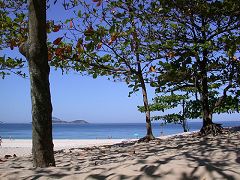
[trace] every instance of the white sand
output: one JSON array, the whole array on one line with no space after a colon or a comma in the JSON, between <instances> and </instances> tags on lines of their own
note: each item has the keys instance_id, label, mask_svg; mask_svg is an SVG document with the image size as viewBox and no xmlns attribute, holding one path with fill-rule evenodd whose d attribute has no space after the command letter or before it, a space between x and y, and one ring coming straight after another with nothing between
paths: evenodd
<instances>
[{"instance_id":1,"label":"white sand","mask_svg":"<svg viewBox=\"0 0 240 180\"><path fill-rule=\"evenodd\" d=\"M136 139L80 139L56 139L54 140L53 141L54 145L54 149L55 151L63 149L76 148L90 147L95 146L106 145L110 145L118 143L138 140ZM14 140L7 139L3 139L2 141L2 145L0 148L0 158L5 156L6 155L11 155L15 154L19 157L20 156L26 156L31 155L32 145L32 140L30 139L12 139ZM164 139L169 138L174 136L179 135L185 136L197 131L192 131L194 132L178 133L180 134L167 135L159 137L157 138Z\"/></svg>"},{"instance_id":2,"label":"white sand","mask_svg":"<svg viewBox=\"0 0 240 180\"><path fill-rule=\"evenodd\" d=\"M57 150L73 148L77 148L88 147L104 145L109 145L123 142L124 141L128 141L124 139L87 139L79 140L61 139L57 139L53 141L54 145L54 149L55 151ZM15 154L18 156L22 156L31 155L32 144L32 140L30 139L17 139L11 140L7 139L3 139L2 141L2 145L0 148L0 158L5 156L7 153L7 155L11 155Z\"/></svg>"},{"instance_id":3,"label":"white sand","mask_svg":"<svg viewBox=\"0 0 240 180\"><path fill-rule=\"evenodd\" d=\"M123 142L138 140L136 139L80 139L57 139L53 140L54 145L54 149L55 151L63 149L76 148L90 147L95 146L106 145L110 145ZM31 155L32 144L32 140L30 139L12 139L14 140L7 139L3 139L2 141L2 145L0 148L0 158L5 156L6 155L11 155L15 154L19 157L20 156L24 156ZM170 135L166 135L157 138L164 139L178 135L184 135L182 136L188 135L193 132L185 132L187 133L182 133Z\"/></svg>"},{"instance_id":4,"label":"white sand","mask_svg":"<svg viewBox=\"0 0 240 180\"><path fill-rule=\"evenodd\" d=\"M71 148L76 147L75 149L60 151L55 154L56 167L40 168L36 169L32 167L32 157L11 157L7 159L0 157L0 180L9 180L22 179L26 180L35 179L43 180L48 179L63 179L67 180L78 179L106 179L117 180L121 179L158 180L167 180L171 179L182 180L189 179L210 180L221 179L236 180L240 179L240 131L232 133L227 133L214 137L198 137L192 134L188 135L184 134L179 136L162 137L148 143L126 143L110 146L96 146L106 144L112 144L122 142L122 140L107 139L103 140L54 140L55 150L66 148ZM3 140L3 146L0 150L0 153L7 149L12 153L14 149L20 152L25 151L29 154L31 150L31 140L17 140L11 141L7 140ZM88 146L95 146L91 148L76 148L79 147L86 147Z\"/></svg>"}]
</instances>

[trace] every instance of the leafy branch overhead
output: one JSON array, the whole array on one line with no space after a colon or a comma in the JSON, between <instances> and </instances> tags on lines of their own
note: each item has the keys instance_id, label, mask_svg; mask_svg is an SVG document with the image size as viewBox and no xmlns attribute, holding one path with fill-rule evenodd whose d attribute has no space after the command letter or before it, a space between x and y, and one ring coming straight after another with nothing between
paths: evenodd
<instances>
[{"instance_id":1,"label":"leafy branch overhead","mask_svg":"<svg viewBox=\"0 0 240 180\"><path fill-rule=\"evenodd\" d=\"M119 0L95 0L91 1L75 0L57 0L49 3L62 3L66 12L70 12L70 18L57 22L52 19L47 22L46 31L55 38L48 40L48 56L49 64L64 71L72 70L84 75L90 75L94 78L101 76L106 76L111 80L125 82L130 89L129 96L141 90L143 97L143 107L138 107L140 111L146 113L146 122L151 130L150 117L150 111L163 111L184 105L184 118L203 118L203 128L202 132L206 132L204 128L209 125L213 127L212 117L213 113L230 113L239 111L240 77L240 61L239 57L240 41L240 10L240 4L234 0L213 1L201 0L158 0L151 1ZM1 1L1 36L0 50L5 48L26 47L21 45L27 43L26 4L25 0ZM2 56L0 63L1 71L6 74L11 69L23 67L24 61ZM147 84L153 88L157 96L150 105L148 101ZM183 115L181 111L161 118L176 119Z\"/></svg>"},{"instance_id":2,"label":"leafy branch overhead","mask_svg":"<svg viewBox=\"0 0 240 180\"><path fill-rule=\"evenodd\" d=\"M7 1L0 1L0 38L0 51L4 49L9 48L12 50L16 47L17 47L23 42L25 42L27 35L27 25L25 13L26 13L26 0L18 0L14 1L11 0ZM24 67L24 60L20 58L11 57L1 53L0 58L0 75L3 79L6 75L8 75L12 73L25 77L26 76L24 72L22 72L22 68Z\"/></svg>"},{"instance_id":3,"label":"leafy branch overhead","mask_svg":"<svg viewBox=\"0 0 240 180\"><path fill-rule=\"evenodd\" d=\"M205 1L200 1L175 0L173 1L136 1L133 6L133 1L98 1L88 4L84 1L78 1L77 7L82 7L75 11L76 17L66 20L67 26L61 26L70 30L64 38L70 41L67 43L55 43L56 50L65 53L55 53L57 61L52 60L51 63L64 68L72 68L79 72L86 71L95 78L99 75L106 75L116 80L125 81L132 90L130 94L134 93L142 87L141 80L145 83L149 83L160 96L167 92L172 93L172 92L184 94L188 93L188 104L186 104L186 110L190 113L189 117L202 117L205 121L212 118L212 113L229 112L235 112L238 103L237 99L239 91L239 59L237 55L239 52L239 4L234 1L226 0L222 2L216 1L211 2ZM152 108L163 110L166 108L172 108L171 105L162 105L156 104L148 107L144 107L144 112ZM68 54L67 47L70 45L72 52Z\"/></svg>"},{"instance_id":4,"label":"leafy branch overhead","mask_svg":"<svg viewBox=\"0 0 240 180\"><path fill-rule=\"evenodd\" d=\"M146 83L150 82L152 77L157 75L155 65L162 56L159 50L148 38L145 34L150 30L148 26L141 17L142 8L149 5L149 2L137 2L137 4L133 1L109 1L95 1L96 4L83 1L78 1L79 10L74 12L76 17L69 19L70 25L62 23L62 28L65 28L69 30L65 35L64 39L68 40L68 43L62 41L62 37L57 38L52 44L49 44L52 59L51 64L64 69L73 69L81 73L84 71L91 75L95 78L99 75L106 75L115 81L125 81L131 89L129 95L142 89L144 105L146 111L146 122L150 124L150 113L148 110L148 101L147 96ZM147 138L153 138L151 130L148 130L149 133ZM71 52L67 51L67 47L71 47ZM61 51L61 53L56 53L57 51ZM147 126L151 129L151 125Z\"/></svg>"},{"instance_id":5,"label":"leafy branch overhead","mask_svg":"<svg viewBox=\"0 0 240 180\"><path fill-rule=\"evenodd\" d=\"M160 8L166 18L162 19L162 15L152 13L152 15L149 14L149 22L157 22L163 24L167 28L169 33L165 34L165 36L161 36L161 32L156 27L152 29L154 35L153 39L160 38L166 43L165 47L169 54L167 59L167 63L162 63L162 72L155 80L156 93L175 92L188 92L187 88L192 88L192 96L190 99L193 104L200 104L197 106L189 106L202 113L196 113L196 117L203 117L204 121L208 119L212 119L212 114L216 112L234 112L233 107L237 107L238 101L236 101L239 91L239 57L238 59L240 41L239 36L239 2L227 0L222 2L218 1L213 2L201 1L192 1L176 0L174 1L163 1L157 6L150 10L153 12Z\"/></svg>"}]
</instances>

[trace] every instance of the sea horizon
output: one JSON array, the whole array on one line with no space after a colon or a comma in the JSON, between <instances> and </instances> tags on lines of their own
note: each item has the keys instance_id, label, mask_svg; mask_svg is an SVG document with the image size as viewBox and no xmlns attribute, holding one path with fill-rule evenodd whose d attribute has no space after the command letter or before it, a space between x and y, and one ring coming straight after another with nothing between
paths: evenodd
<instances>
[{"instance_id":1,"label":"sea horizon","mask_svg":"<svg viewBox=\"0 0 240 180\"><path fill-rule=\"evenodd\" d=\"M146 135L146 123L99 123L77 124L63 124L53 124L53 139L133 139L140 138ZM5 139L32 139L32 128L31 123L0 123L0 136ZM163 124L159 122L152 123L153 134L157 137L167 135L182 133L183 129L181 124ZM199 131L202 125L202 122L196 121L188 121L188 125L189 131ZM216 121L216 123L222 123L223 127L227 127L240 126L240 121Z\"/></svg>"},{"instance_id":2,"label":"sea horizon","mask_svg":"<svg viewBox=\"0 0 240 180\"><path fill-rule=\"evenodd\" d=\"M145 124L145 122L144 121L138 122L91 122L87 121L88 123L86 124ZM30 124L33 122L8 122L0 121L0 124ZM212 121L216 123L221 122L232 122L239 121L240 123L240 120L214 120ZM202 119L189 119L191 120L187 120L187 122L202 122ZM151 124L155 124L164 123L163 121L152 121ZM73 120L63 120L70 123ZM55 124L65 124L63 123L52 123ZM77 124L79 123L75 123L73 124ZM173 124L175 123L171 123L169 124ZM80 122L79 124L81 124ZM84 124L83 122L82 124Z\"/></svg>"}]
</instances>

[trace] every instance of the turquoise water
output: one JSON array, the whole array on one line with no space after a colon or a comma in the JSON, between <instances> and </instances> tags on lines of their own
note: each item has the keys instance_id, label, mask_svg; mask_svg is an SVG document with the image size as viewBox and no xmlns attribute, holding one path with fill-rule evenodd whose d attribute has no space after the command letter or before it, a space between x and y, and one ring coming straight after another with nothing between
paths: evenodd
<instances>
[{"instance_id":1,"label":"turquoise water","mask_svg":"<svg viewBox=\"0 0 240 180\"><path fill-rule=\"evenodd\" d=\"M53 124L53 135L54 139L97 139L95 138L101 139L105 139L110 137L115 139L119 139L136 138L143 137L146 133L145 123L107 123L105 124ZM31 139L32 131L31 124L9 124L5 123L0 125L0 136L3 138L8 138L10 137L14 139ZM162 126L158 123L153 123L153 132L155 136L174 134L183 132L182 126L179 124L169 124ZM188 124L190 131L195 131L200 129L202 125L202 122L192 122L191 120ZM235 126L240 126L240 121L231 121L227 122L217 122L222 123L224 127Z\"/></svg>"}]
</instances>

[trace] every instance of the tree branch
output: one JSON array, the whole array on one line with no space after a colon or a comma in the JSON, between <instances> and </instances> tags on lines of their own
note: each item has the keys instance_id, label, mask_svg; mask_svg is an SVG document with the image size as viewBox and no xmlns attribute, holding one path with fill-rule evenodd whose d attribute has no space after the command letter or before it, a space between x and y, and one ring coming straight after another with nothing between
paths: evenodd
<instances>
[{"instance_id":1,"label":"tree branch","mask_svg":"<svg viewBox=\"0 0 240 180\"><path fill-rule=\"evenodd\" d=\"M212 113L214 109L220 106L226 97L227 96L227 92L232 86L233 77L234 73L234 69L235 65L234 67L235 62L232 61L232 67L231 72L229 76L230 76L229 79L230 79L228 84L224 89L223 94L214 105L212 108Z\"/></svg>"},{"instance_id":2,"label":"tree branch","mask_svg":"<svg viewBox=\"0 0 240 180\"><path fill-rule=\"evenodd\" d=\"M19 47L19 51L25 58L26 56L27 61L28 59L28 52L29 48L28 47L28 43L26 42L22 43L21 43Z\"/></svg>"}]
</instances>

